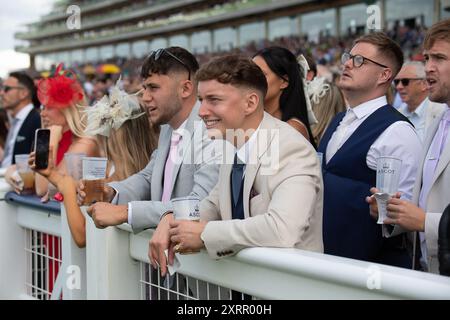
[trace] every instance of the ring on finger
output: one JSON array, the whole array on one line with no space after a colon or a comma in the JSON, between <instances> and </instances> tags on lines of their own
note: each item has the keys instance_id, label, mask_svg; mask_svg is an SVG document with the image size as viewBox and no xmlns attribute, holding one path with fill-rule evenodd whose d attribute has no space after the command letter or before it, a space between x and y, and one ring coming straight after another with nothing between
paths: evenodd
<instances>
[{"instance_id":1,"label":"ring on finger","mask_svg":"<svg viewBox=\"0 0 450 320\"><path fill-rule=\"evenodd\" d=\"M178 244L174 246L174 251L177 253L181 251L181 243L178 243Z\"/></svg>"}]
</instances>

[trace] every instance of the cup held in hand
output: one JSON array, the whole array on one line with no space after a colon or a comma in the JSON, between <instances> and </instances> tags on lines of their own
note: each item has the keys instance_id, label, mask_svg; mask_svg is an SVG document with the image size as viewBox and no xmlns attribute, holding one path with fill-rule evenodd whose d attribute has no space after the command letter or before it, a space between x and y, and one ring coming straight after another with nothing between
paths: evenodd
<instances>
[{"instance_id":1,"label":"cup held in hand","mask_svg":"<svg viewBox=\"0 0 450 320\"><path fill-rule=\"evenodd\" d=\"M84 157L82 160L82 165L84 185L84 191L86 195L85 199L83 204L89 205L95 202L103 202L103 195L104 183L106 175L107 159L105 158L88 157Z\"/></svg>"},{"instance_id":2,"label":"cup held in hand","mask_svg":"<svg viewBox=\"0 0 450 320\"><path fill-rule=\"evenodd\" d=\"M187 197L176 198L171 200L173 207L173 215L176 220L181 220L200 221L200 215L199 206L200 200L196 197L189 196ZM199 251L188 250L184 250L180 249L182 250L177 250L178 253L183 254L187 254L199 252Z\"/></svg>"}]
</instances>

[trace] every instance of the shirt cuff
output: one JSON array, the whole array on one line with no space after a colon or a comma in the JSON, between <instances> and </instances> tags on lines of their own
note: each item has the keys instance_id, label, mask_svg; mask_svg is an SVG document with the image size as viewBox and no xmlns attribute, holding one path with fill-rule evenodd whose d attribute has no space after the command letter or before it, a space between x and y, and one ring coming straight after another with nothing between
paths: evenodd
<instances>
[{"instance_id":1,"label":"shirt cuff","mask_svg":"<svg viewBox=\"0 0 450 320\"><path fill-rule=\"evenodd\" d=\"M132 225L132 206L130 201L128 204L128 218L127 220L129 225Z\"/></svg>"},{"instance_id":2,"label":"shirt cuff","mask_svg":"<svg viewBox=\"0 0 450 320\"><path fill-rule=\"evenodd\" d=\"M112 199L110 203L112 204L116 204L118 203L119 191L115 188L112 186L108 184L108 186L112 188L113 190L114 188L115 194L115 195L113 199Z\"/></svg>"}]
</instances>

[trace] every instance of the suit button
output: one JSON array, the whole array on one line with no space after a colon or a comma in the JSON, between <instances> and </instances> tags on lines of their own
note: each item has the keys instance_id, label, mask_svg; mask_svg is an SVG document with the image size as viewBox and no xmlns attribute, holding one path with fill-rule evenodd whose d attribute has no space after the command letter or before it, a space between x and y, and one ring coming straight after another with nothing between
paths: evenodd
<instances>
[{"instance_id":1,"label":"suit button","mask_svg":"<svg viewBox=\"0 0 450 320\"><path fill-rule=\"evenodd\" d=\"M222 256L222 252L217 252L217 254L220 258Z\"/></svg>"}]
</instances>

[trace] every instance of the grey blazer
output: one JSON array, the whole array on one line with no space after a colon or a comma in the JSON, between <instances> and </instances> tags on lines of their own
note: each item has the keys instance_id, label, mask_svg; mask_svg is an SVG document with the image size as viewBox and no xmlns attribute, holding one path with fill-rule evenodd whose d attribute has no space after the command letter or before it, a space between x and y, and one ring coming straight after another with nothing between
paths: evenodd
<instances>
[{"instance_id":1,"label":"grey blazer","mask_svg":"<svg viewBox=\"0 0 450 320\"><path fill-rule=\"evenodd\" d=\"M205 198L218 181L219 164L221 160L221 149L209 138L204 124L197 114L201 104L197 103L193 108L187 120L181 142L178 147L178 153L181 157L181 163L175 165L173 174L171 199L186 196L196 196L201 199ZM145 229L157 226L163 214L172 210L171 202L165 203L161 202L163 191L163 182L165 165L169 152L172 129L169 125L163 125L161 129L157 150L153 152L149 164L141 171L122 181L109 183L117 192L116 196L111 202L115 204L124 204L131 203L131 226L135 234Z\"/></svg>"}]
</instances>

